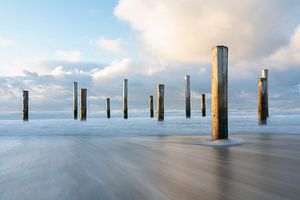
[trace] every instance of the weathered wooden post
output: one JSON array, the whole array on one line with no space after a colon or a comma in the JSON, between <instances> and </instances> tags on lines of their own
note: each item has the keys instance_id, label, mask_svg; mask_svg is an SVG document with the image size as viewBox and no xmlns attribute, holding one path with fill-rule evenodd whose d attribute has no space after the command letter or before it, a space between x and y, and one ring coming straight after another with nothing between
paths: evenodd
<instances>
[{"instance_id":1,"label":"weathered wooden post","mask_svg":"<svg viewBox=\"0 0 300 200\"><path fill-rule=\"evenodd\" d=\"M228 48L225 46L217 46L212 49L212 108L212 140L224 139L228 139Z\"/></svg>"},{"instance_id":2,"label":"weathered wooden post","mask_svg":"<svg viewBox=\"0 0 300 200\"><path fill-rule=\"evenodd\" d=\"M258 120L259 124L266 124L267 122L267 79L265 78L259 78L258 81Z\"/></svg>"},{"instance_id":3,"label":"weathered wooden post","mask_svg":"<svg viewBox=\"0 0 300 200\"><path fill-rule=\"evenodd\" d=\"M78 116L78 84L79 83L75 82L73 84L73 116L74 120L77 120Z\"/></svg>"},{"instance_id":4,"label":"weathered wooden post","mask_svg":"<svg viewBox=\"0 0 300 200\"><path fill-rule=\"evenodd\" d=\"M106 98L106 108L107 114L107 118L110 118L111 117L110 112L110 98Z\"/></svg>"},{"instance_id":5,"label":"weathered wooden post","mask_svg":"<svg viewBox=\"0 0 300 200\"><path fill-rule=\"evenodd\" d=\"M87 89L83 89L82 87L80 95L80 102L81 116L81 120L84 121L86 120L87 116Z\"/></svg>"},{"instance_id":6,"label":"weathered wooden post","mask_svg":"<svg viewBox=\"0 0 300 200\"><path fill-rule=\"evenodd\" d=\"M206 115L206 109L205 98L205 94L201 94L201 109L202 117L205 117Z\"/></svg>"},{"instance_id":7,"label":"weathered wooden post","mask_svg":"<svg viewBox=\"0 0 300 200\"><path fill-rule=\"evenodd\" d=\"M269 117L269 105L268 90L268 69L263 69L261 72L261 78L266 78L266 102L267 100L266 105L267 113L267 117Z\"/></svg>"},{"instance_id":8,"label":"weathered wooden post","mask_svg":"<svg viewBox=\"0 0 300 200\"><path fill-rule=\"evenodd\" d=\"M191 108L190 93L190 75L186 75L185 78L186 83L185 84L185 106L186 114L186 118L190 118L191 116Z\"/></svg>"},{"instance_id":9,"label":"weathered wooden post","mask_svg":"<svg viewBox=\"0 0 300 200\"><path fill-rule=\"evenodd\" d=\"M124 79L123 84L123 109L124 119L127 119L128 117L128 80L126 79Z\"/></svg>"},{"instance_id":10,"label":"weathered wooden post","mask_svg":"<svg viewBox=\"0 0 300 200\"><path fill-rule=\"evenodd\" d=\"M149 99L149 102L150 106L149 104L150 110L150 118L153 118L154 116L154 109L153 100L153 96L151 95Z\"/></svg>"},{"instance_id":11,"label":"weathered wooden post","mask_svg":"<svg viewBox=\"0 0 300 200\"><path fill-rule=\"evenodd\" d=\"M158 86L157 84L157 113L158 121L163 121L164 119L164 86L163 84L159 84Z\"/></svg>"},{"instance_id":12,"label":"weathered wooden post","mask_svg":"<svg viewBox=\"0 0 300 200\"><path fill-rule=\"evenodd\" d=\"M23 105L22 103L23 107L22 105L23 115L23 121L28 121L29 119L29 91L23 91Z\"/></svg>"}]
</instances>

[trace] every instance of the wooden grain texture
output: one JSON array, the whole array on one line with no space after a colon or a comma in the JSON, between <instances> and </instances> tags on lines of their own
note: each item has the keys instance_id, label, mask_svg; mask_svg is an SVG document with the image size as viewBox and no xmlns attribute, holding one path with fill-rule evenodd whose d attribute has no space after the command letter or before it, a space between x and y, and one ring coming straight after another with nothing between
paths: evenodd
<instances>
[{"instance_id":1,"label":"wooden grain texture","mask_svg":"<svg viewBox=\"0 0 300 200\"><path fill-rule=\"evenodd\" d=\"M228 139L228 48L225 46L215 46L212 51L212 140L224 139Z\"/></svg>"},{"instance_id":2,"label":"wooden grain texture","mask_svg":"<svg viewBox=\"0 0 300 200\"><path fill-rule=\"evenodd\" d=\"M77 120L78 116L78 84L79 83L75 82L73 84L73 116L74 120Z\"/></svg>"},{"instance_id":3,"label":"wooden grain texture","mask_svg":"<svg viewBox=\"0 0 300 200\"><path fill-rule=\"evenodd\" d=\"M269 91L268 86L269 79L268 76L269 76L268 69L263 69L261 72L261 78L266 78L266 105L267 113L267 117L269 117L269 104L268 89Z\"/></svg>"},{"instance_id":4,"label":"wooden grain texture","mask_svg":"<svg viewBox=\"0 0 300 200\"><path fill-rule=\"evenodd\" d=\"M23 102L22 106L23 116L23 121L28 121L29 119L29 91L23 91Z\"/></svg>"},{"instance_id":5,"label":"wooden grain texture","mask_svg":"<svg viewBox=\"0 0 300 200\"><path fill-rule=\"evenodd\" d=\"M157 84L157 113L158 121L163 121L164 119L164 86L163 84L159 84L158 86Z\"/></svg>"},{"instance_id":6,"label":"wooden grain texture","mask_svg":"<svg viewBox=\"0 0 300 200\"><path fill-rule=\"evenodd\" d=\"M205 94L201 94L201 111L202 117L205 117L206 115L206 105L205 98Z\"/></svg>"},{"instance_id":7,"label":"wooden grain texture","mask_svg":"<svg viewBox=\"0 0 300 200\"><path fill-rule=\"evenodd\" d=\"M128 117L128 81L129 80L125 79L123 81L123 113L124 119L127 119Z\"/></svg>"},{"instance_id":8,"label":"wooden grain texture","mask_svg":"<svg viewBox=\"0 0 300 200\"><path fill-rule=\"evenodd\" d=\"M153 98L152 94L149 98L149 106L150 118L153 118L154 116L154 107Z\"/></svg>"},{"instance_id":9,"label":"wooden grain texture","mask_svg":"<svg viewBox=\"0 0 300 200\"><path fill-rule=\"evenodd\" d=\"M190 118L191 116L191 105L190 90L190 75L186 75L185 78L185 106L186 118Z\"/></svg>"},{"instance_id":10,"label":"wooden grain texture","mask_svg":"<svg viewBox=\"0 0 300 200\"><path fill-rule=\"evenodd\" d=\"M259 78L258 81L258 123L261 124L266 124L267 122L267 79L265 78Z\"/></svg>"},{"instance_id":11,"label":"wooden grain texture","mask_svg":"<svg viewBox=\"0 0 300 200\"><path fill-rule=\"evenodd\" d=\"M81 116L81 120L84 121L87 119L87 89L82 88L81 90L80 97L80 102Z\"/></svg>"}]
</instances>

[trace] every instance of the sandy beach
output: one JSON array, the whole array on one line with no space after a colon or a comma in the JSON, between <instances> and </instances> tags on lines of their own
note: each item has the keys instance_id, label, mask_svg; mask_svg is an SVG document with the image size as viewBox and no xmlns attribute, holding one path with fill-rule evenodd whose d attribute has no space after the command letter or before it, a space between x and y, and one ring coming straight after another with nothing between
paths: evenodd
<instances>
[{"instance_id":1,"label":"sandy beach","mask_svg":"<svg viewBox=\"0 0 300 200\"><path fill-rule=\"evenodd\" d=\"M285 135L257 134L252 136L242 135L233 135L231 139L243 141L244 144L228 147L213 147L196 144L208 142L211 136L162 136L140 137L122 137L108 138L93 136L41 136L37 137L25 136L9 137L1 135L0 144L0 199L20 200L35 199L126 199L130 200L135 199L225 199L298 199L300 194L299 186L300 182L300 135Z\"/></svg>"}]
</instances>

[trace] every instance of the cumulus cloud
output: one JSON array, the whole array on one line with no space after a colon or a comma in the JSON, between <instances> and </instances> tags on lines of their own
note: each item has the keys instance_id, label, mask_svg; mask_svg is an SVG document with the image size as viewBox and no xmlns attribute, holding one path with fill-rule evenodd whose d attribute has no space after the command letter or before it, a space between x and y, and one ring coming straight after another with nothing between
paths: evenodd
<instances>
[{"instance_id":1,"label":"cumulus cloud","mask_svg":"<svg viewBox=\"0 0 300 200\"><path fill-rule=\"evenodd\" d=\"M62 51L56 52L62 61L50 61L27 66L23 66L31 71L23 71L22 75L0 77L0 103L5 102L8 109L16 110L20 103L22 89L30 89L32 104L32 109L39 110L70 110L72 98L72 81L79 81L79 87L88 87L89 105L92 111L103 110L105 106L105 98L110 96L112 103L112 110L121 109L122 82L124 78L129 79L129 109L147 108L149 95L155 95L157 83L165 84L166 109L184 109L184 75L191 74L192 102L193 109L199 109L199 98L201 93L206 93L209 99L211 90L210 69L211 47L217 44L224 44L229 46L229 109L236 108L256 109L257 93L257 79L261 68L270 68L270 108L300 107L300 79L299 56L300 46L300 28L295 28L299 22L290 20L295 11L299 11L299 1L293 0L246 0L242 1L234 0L225 1L213 0L166 0L162 1L150 0L120 0L115 10L115 14L121 19L127 21L138 34L141 42L141 49L142 59L138 61L134 58L125 58L106 64L79 62L81 58L81 51ZM111 39L101 38L93 43L108 51L119 53L123 51L121 39Z\"/></svg>"},{"instance_id":2,"label":"cumulus cloud","mask_svg":"<svg viewBox=\"0 0 300 200\"><path fill-rule=\"evenodd\" d=\"M76 62L80 61L82 53L79 51L65 51L59 50L61 51L57 51L58 56L62 59L69 62Z\"/></svg>"},{"instance_id":3,"label":"cumulus cloud","mask_svg":"<svg viewBox=\"0 0 300 200\"><path fill-rule=\"evenodd\" d=\"M10 46L15 44L15 42L11 40L3 38L0 38L0 46Z\"/></svg>"},{"instance_id":4,"label":"cumulus cloud","mask_svg":"<svg viewBox=\"0 0 300 200\"><path fill-rule=\"evenodd\" d=\"M196 62L209 60L210 56L211 47L218 44L224 44L230 46L230 53L233 59L239 59L266 56L287 42L284 29L287 21L290 21L294 13L299 11L300 1L292 0L282 1L284 0L231 0L227 1L213 0L166 0L162 1L150 0L120 0L115 10L115 15L121 19L126 21L139 33L145 50L170 61Z\"/></svg>"},{"instance_id":5,"label":"cumulus cloud","mask_svg":"<svg viewBox=\"0 0 300 200\"><path fill-rule=\"evenodd\" d=\"M271 64L275 67L279 69L284 69L284 70L292 68L299 68L300 66L300 25L299 25L292 36L288 45L282 47L270 56L268 58L267 57L265 62L267 62Z\"/></svg>"},{"instance_id":6,"label":"cumulus cloud","mask_svg":"<svg viewBox=\"0 0 300 200\"><path fill-rule=\"evenodd\" d=\"M34 71L23 71L22 75L10 77L0 77L0 103L5 103L6 107L1 110L19 111L22 97L22 90L26 89L30 91L31 111L67 111L71 113L72 97L72 83L76 80L79 84L79 88L88 88L88 95L89 113L104 111L105 107L105 97L111 97L112 110L121 110L122 81L125 77L129 80L129 109L147 109L149 95L156 95L156 85L160 83L165 84L165 93L166 109L184 109L184 75L191 74L192 102L193 109L199 109L199 98L201 93L206 93L208 98L207 105L209 110L210 104L209 100L211 91L210 72L209 66L191 65L178 64L171 67L167 66L161 66L157 72L152 73L148 73L153 67L144 63L137 62L129 58L124 58L103 67L96 67L92 69L67 68L63 65L59 65L55 67L49 72L41 74ZM270 72L270 98L272 98L272 108L284 106L291 107L299 105L299 83L297 78L300 74L300 70L295 69L292 73L294 77L291 76L289 71L285 72L273 71ZM256 109L256 97L257 87L256 82L259 70L256 75L246 78L230 78L229 83L229 102L230 108L237 108ZM283 83L282 77L289 77L289 82ZM285 104L284 98L288 96L290 100L289 104Z\"/></svg>"},{"instance_id":7,"label":"cumulus cloud","mask_svg":"<svg viewBox=\"0 0 300 200\"><path fill-rule=\"evenodd\" d=\"M119 53L123 52L122 45L123 41L122 40L118 38L119 39L112 39L100 38L95 41L95 45L96 44L105 50L110 51L115 53Z\"/></svg>"}]
</instances>

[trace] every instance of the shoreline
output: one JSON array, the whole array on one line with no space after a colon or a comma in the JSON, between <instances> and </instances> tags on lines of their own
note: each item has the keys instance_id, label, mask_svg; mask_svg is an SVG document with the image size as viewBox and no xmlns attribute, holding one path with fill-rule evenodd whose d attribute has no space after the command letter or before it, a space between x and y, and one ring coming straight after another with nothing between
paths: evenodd
<instances>
[{"instance_id":1,"label":"shoreline","mask_svg":"<svg viewBox=\"0 0 300 200\"><path fill-rule=\"evenodd\" d=\"M231 137L244 140L245 144L227 147L215 147L191 144L188 142L207 141L211 136L174 136L112 137L108 138L100 137L21 137L0 137L0 195L0 199L67 199L106 199L110 200L123 199L127 200L138 199L221 199L298 199L300 192L297 187L300 183L300 135L240 135Z\"/></svg>"}]
</instances>

